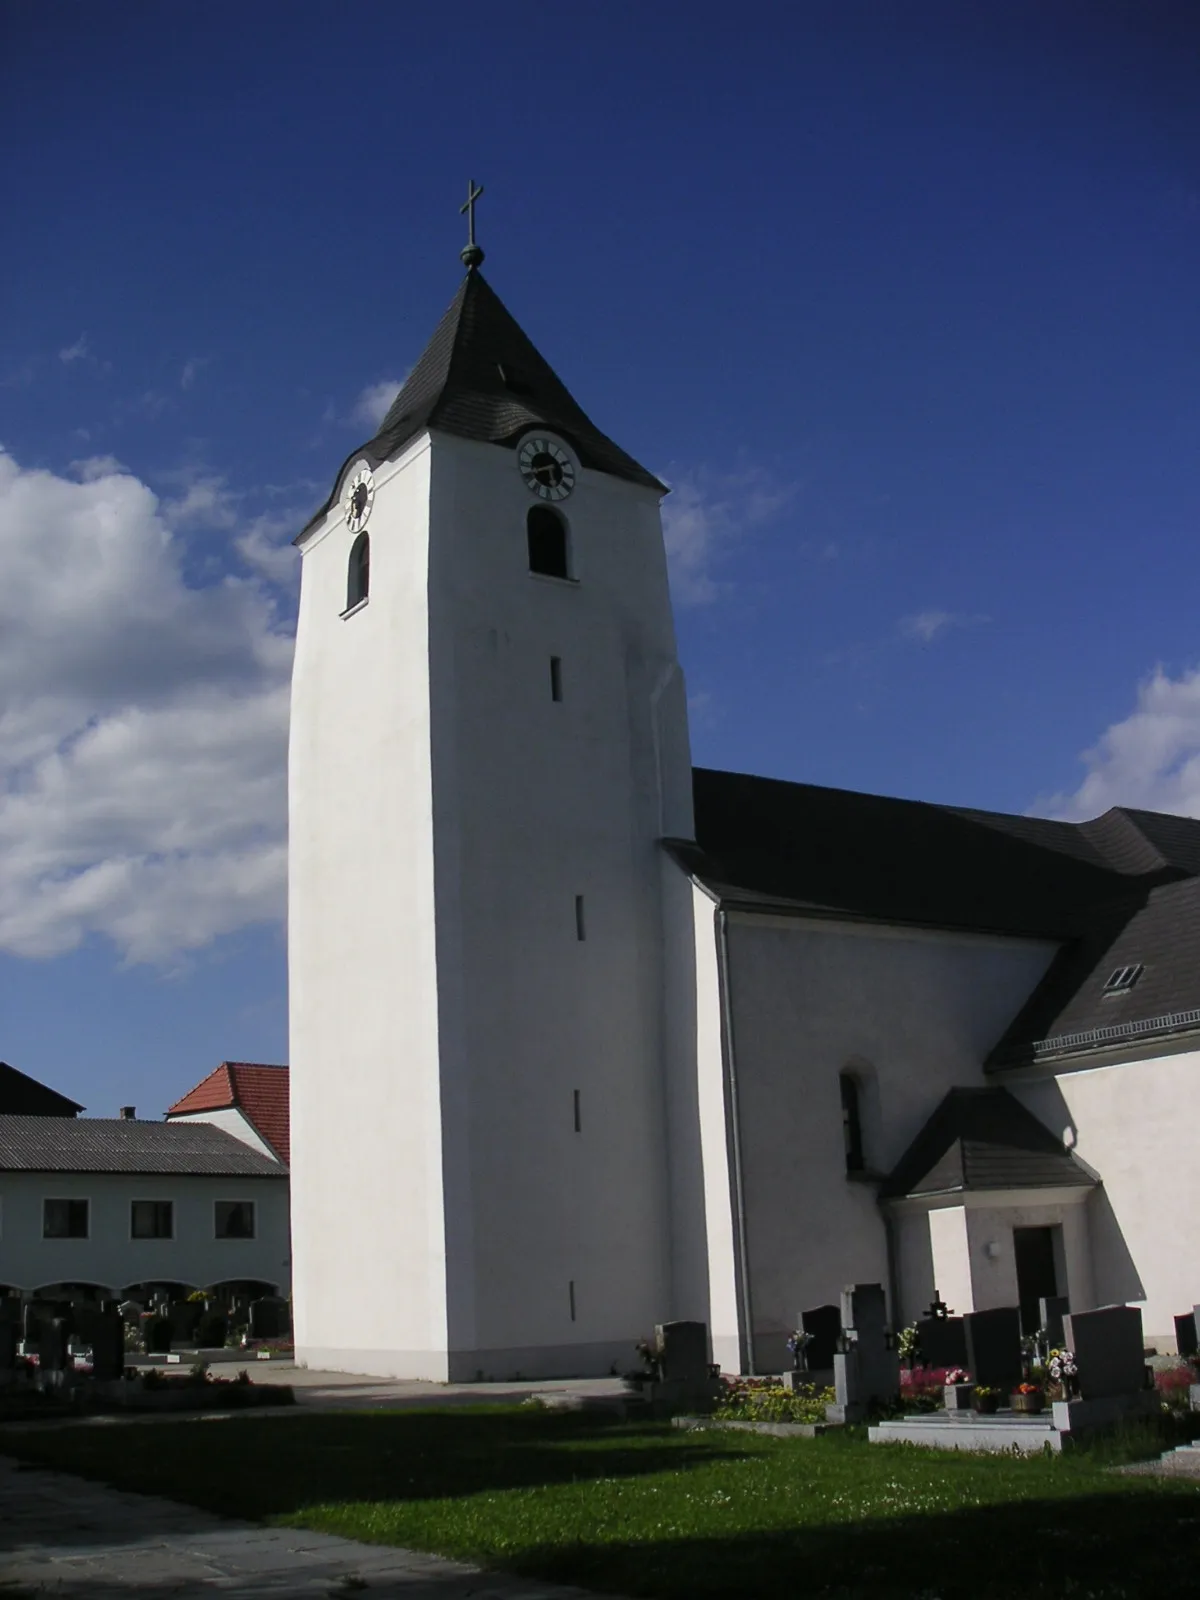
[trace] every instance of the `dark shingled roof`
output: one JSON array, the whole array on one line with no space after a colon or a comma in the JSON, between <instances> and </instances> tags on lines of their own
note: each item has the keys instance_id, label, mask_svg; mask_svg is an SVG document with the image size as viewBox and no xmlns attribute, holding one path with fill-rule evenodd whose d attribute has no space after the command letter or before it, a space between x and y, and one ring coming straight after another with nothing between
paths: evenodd
<instances>
[{"instance_id":1,"label":"dark shingled roof","mask_svg":"<svg viewBox=\"0 0 1200 1600\"><path fill-rule=\"evenodd\" d=\"M954 1088L945 1096L880 1189L881 1199L961 1192L1077 1187L1094 1185L1096 1178L1043 1124L1004 1088Z\"/></svg>"},{"instance_id":2,"label":"dark shingled roof","mask_svg":"<svg viewBox=\"0 0 1200 1600\"><path fill-rule=\"evenodd\" d=\"M1200 879L1190 878L1118 900L1095 915L1083 936L1064 947L991 1056L989 1067L1005 1067L1200 1028ZM1142 964L1144 971L1132 989L1106 996L1105 982L1119 968Z\"/></svg>"},{"instance_id":3,"label":"dark shingled roof","mask_svg":"<svg viewBox=\"0 0 1200 1600\"><path fill-rule=\"evenodd\" d=\"M31 1116L75 1117L84 1107L4 1062L0 1062L0 1114Z\"/></svg>"},{"instance_id":4,"label":"dark shingled roof","mask_svg":"<svg viewBox=\"0 0 1200 1600\"><path fill-rule=\"evenodd\" d=\"M436 429L468 439L512 447L529 428L551 428L572 444L584 466L664 492L666 487L593 424L478 271L469 272L374 438L352 453L339 472L331 494L302 531L306 533L330 510L347 467L364 456L373 466L395 457L409 441L426 429Z\"/></svg>"},{"instance_id":5,"label":"dark shingled roof","mask_svg":"<svg viewBox=\"0 0 1200 1600\"><path fill-rule=\"evenodd\" d=\"M1181 878L1192 849L1200 860L1200 822L1118 810L1086 825L954 808L698 768L693 775L696 842L671 841L668 846L681 864L723 901L752 908L797 909L881 920L1059 938L1085 933L1100 909L1132 892Z\"/></svg>"},{"instance_id":6,"label":"dark shingled roof","mask_svg":"<svg viewBox=\"0 0 1200 1600\"><path fill-rule=\"evenodd\" d=\"M118 1119L74 1119L53 1117L0 1115L0 1171L108 1173L286 1178L288 1169L211 1124L198 1122L169 1123Z\"/></svg>"}]
</instances>

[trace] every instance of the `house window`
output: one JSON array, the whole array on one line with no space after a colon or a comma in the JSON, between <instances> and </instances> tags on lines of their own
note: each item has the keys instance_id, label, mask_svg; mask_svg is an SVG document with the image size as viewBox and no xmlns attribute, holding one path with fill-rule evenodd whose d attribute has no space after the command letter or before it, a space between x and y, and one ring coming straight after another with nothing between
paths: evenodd
<instances>
[{"instance_id":1,"label":"house window","mask_svg":"<svg viewBox=\"0 0 1200 1600\"><path fill-rule=\"evenodd\" d=\"M562 679L562 662L559 656L550 656L550 682L552 701L561 702L563 698Z\"/></svg>"},{"instance_id":2,"label":"house window","mask_svg":"<svg viewBox=\"0 0 1200 1600\"><path fill-rule=\"evenodd\" d=\"M530 508L527 517L527 532L529 568L532 573L563 579L569 578L567 527L564 520L554 509L539 505Z\"/></svg>"},{"instance_id":3,"label":"house window","mask_svg":"<svg viewBox=\"0 0 1200 1600\"><path fill-rule=\"evenodd\" d=\"M131 1239L173 1239L173 1202L168 1200L133 1200L131 1204Z\"/></svg>"},{"instance_id":4,"label":"house window","mask_svg":"<svg viewBox=\"0 0 1200 1600\"><path fill-rule=\"evenodd\" d=\"M1145 970L1143 964L1138 963L1124 966L1113 971L1103 986L1103 995L1109 996L1127 993L1135 987Z\"/></svg>"},{"instance_id":5,"label":"house window","mask_svg":"<svg viewBox=\"0 0 1200 1600\"><path fill-rule=\"evenodd\" d=\"M85 1239L89 1237L89 1203L87 1199L49 1198L44 1200L43 1221L43 1237L49 1239Z\"/></svg>"},{"instance_id":6,"label":"house window","mask_svg":"<svg viewBox=\"0 0 1200 1600\"><path fill-rule=\"evenodd\" d=\"M348 565L346 610L352 610L367 600L369 593L369 564L370 560L369 537L366 532L361 532L352 544Z\"/></svg>"},{"instance_id":7,"label":"house window","mask_svg":"<svg viewBox=\"0 0 1200 1600\"><path fill-rule=\"evenodd\" d=\"M864 1168L864 1160L859 1086L857 1081L849 1072L842 1072L839 1076L845 1163L847 1172L861 1172Z\"/></svg>"},{"instance_id":8,"label":"house window","mask_svg":"<svg viewBox=\"0 0 1200 1600\"><path fill-rule=\"evenodd\" d=\"M585 908L584 895L575 895L575 920L576 936L578 941L584 941L586 937Z\"/></svg>"},{"instance_id":9,"label":"house window","mask_svg":"<svg viewBox=\"0 0 1200 1600\"><path fill-rule=\"evenodd\" d=\"M255 1207L252 1201L216 1201L215 1206L215 1237L219 1239L253 1239L255 1235Z\"/></svg>"}]
</instances>

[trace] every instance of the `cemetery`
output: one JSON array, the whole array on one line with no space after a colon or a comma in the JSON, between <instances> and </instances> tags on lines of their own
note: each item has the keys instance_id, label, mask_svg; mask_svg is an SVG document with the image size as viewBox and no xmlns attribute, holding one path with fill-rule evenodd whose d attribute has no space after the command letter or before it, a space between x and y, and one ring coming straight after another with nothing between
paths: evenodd
<instances>
[{"instance_id":1,"label":"cemetery","mask_svg":"<svg viewBox=\"0 0 1200 1600\"><path fill-rule=\"evenodd\" d=\"M0 1297L0 1420L80 1412L189 1410L287 1403L291 1396L287 1387L256 1388L245 1369L232 1378L212 1373L211 1365L264 1361L290 1352L290 1310L285 1299L268 1295L250 1299L204 1292L176 1301L158 1289L147 1304L133 1301L78 1302L67 1299Z\"/></svg>"}]
</instances>

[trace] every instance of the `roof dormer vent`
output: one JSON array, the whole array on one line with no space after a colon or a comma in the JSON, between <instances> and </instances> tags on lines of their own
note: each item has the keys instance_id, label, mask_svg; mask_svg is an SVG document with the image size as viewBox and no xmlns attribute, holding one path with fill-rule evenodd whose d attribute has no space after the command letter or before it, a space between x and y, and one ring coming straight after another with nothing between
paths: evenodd
<instances>
[{"instance_id":1,"label":"roof dormer vent","mask_svg":"<svg viewBox=\"0 0 1200 1600\"><path fill-rule=\"evenodd\" d=\"M1138 963L1124 966L1114 970L1104 984L1103 995L1107 997L1126 993L1135 987L1144 971L1144 964Z\"/></svg>"}]
</instances>

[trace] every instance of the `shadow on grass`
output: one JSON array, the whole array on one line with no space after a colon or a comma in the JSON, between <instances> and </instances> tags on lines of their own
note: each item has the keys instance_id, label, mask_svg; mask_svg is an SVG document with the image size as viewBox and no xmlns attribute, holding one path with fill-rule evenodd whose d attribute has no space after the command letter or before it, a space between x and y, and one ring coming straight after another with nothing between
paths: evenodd
<instances>
[{"instance_id":1,"label":"shadow on grass","mask_svg":"<svg viewBox=\"0 0 1200 1600\"><path fill-rule=\"evenodd\" d=\"M0 1452L15 1456L27 1467L43 1466L98 1480L117 1488L177 1500L227 1517L258 1520L303 1512L306 1507L331 1503L458 1499L479 1493L642 1476L738 1459L746 1452L732 1442L690 1441L668 1426L628 1428L594 1415L508 1410L389 1412L315 1415L300 1419L242 1417L227 1419L7 1432L0 1440ZM0 1517L0 1551L20 1542L20 1531ZM90 1527L78 1542L94 1542L96 1529Z\"/></svg>"},{"instance_id":2,"label":"shadow on grass","mask_svg":"<svg viewBox=\"0 0 1200 1600\"><path fill-rule=\"evenodd\" d=\"M966 1508L955 1511L710 1538L674 1538L569 1549L549 1547L526 1549L510 1567L527 1576L654 1600L686 1600L740 1596L766 1600L954 1600L1185 1600L1195 1600L1200 1590L1200 1490L1185 1494L1086 1495L1051 1506L1027 1503Z\"/></svg>"}]
</instances>

